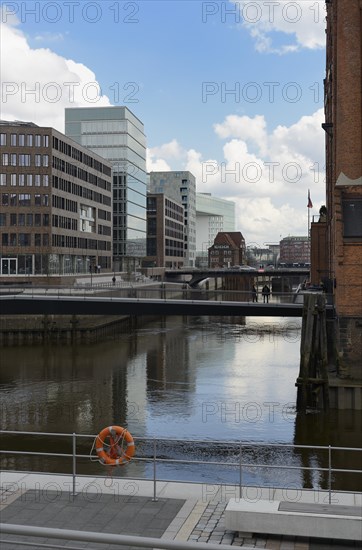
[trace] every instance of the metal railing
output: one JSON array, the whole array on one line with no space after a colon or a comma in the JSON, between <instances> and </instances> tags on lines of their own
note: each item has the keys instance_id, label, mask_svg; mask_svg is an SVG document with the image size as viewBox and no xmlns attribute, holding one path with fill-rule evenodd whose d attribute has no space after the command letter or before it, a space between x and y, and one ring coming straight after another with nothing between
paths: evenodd
<instances>
[{"instance_id":1,"label":"metal railing","mask_svg":"<svg viewBox=\"0 0 362 550\"><path fill-rule=\"evenodd\" d=\"M119 282L114 285L110 283L99 283L92 286L82 285L72 287L60 286L38 287L1 287L1 295L5 297L15 297L19 295L26 297L37 298L45 296L61 299L68 296L83 298L97 296L111 300L117 298L146 298L168 300L178 299L187 300L197 300L241 302L250 303L254 301L251 290L230 290L198 288L192 288L185 285L172 285L168 283L150 283L152 284ZM297 292L271 292L267 303L276 304L303 303L303 295L298 296ZM327 304L333 304L333 295L324 293ZM258 294L258 304L265 302L260 288Z\"/></svg>"},{"instance_id":2,"label":"metal railing","mask_svg":"<svg viewBox=\"0 0 362 550\"><path fill-rule=\"evenodd\" d=\"M239 492L239 499L243 496L243 488L247 486L244 482L244 474L248 469L289 470L295 471L324 472L327 476L327 487L329 504L332 502L333 474L347 473L352 474L362 474L362 469L344 468L337 468L333 466L332 454L339 452L349 452L362 453L362 448L338 447L333 446L297 445L277 443L265 443L201 440L189 440L134 437L135 442L145 442L151 444L152 452L148 452L148 456L135 456L132 461L152 463L152 478L138 478L138 480L153 481L153 499L157 501L157 483L171 481L167 479L158 478L157 465L161 464L188 465L215 465L219 467L236 467L238 471L238 480L236 486ZM88 434L14 431L8 430L0 430L0 434L10 436L24 436L47 437L68 439L72 447L72 453L56 453L24 450L0 449L0 455L11 455L51 457L63 458L71 461L72 496L76 496L77 477L86 477L78 471L79 461L92 458L96 460L97 456L93 450L93 455L87 454L79 454L76 449L79 442L86 439L94 441L97 436ZM324 451L327 455L327 464L323 466L312 466L276 464L273 456L273 463L269 464L250 462L243 462L246 449L290 449L300 454L306 451ZM188 446L188 448L196 445L205 446L212 446L221 445L228 450L233 449L238 452L238 461L201 460L166 458L159 453L159 447L161 443ZM286 485L278 487L274 485L273 488L288 489ZM183 480L172 480L177 482L188 483ZM197 483L205 483L204 477ZM357 459L357 464L361 464L361 460ZM96 476L91 477L108 477L106 476Z\"/></svg>"},{"instance_id":3,"label":"metal railing","mask_svg":"<svg viewBox=\"0 0 362 550\"><path fill-rule=\"evenodd\" d=\"M218 544L209 542L208 543L188 541L185 542L176 540L161 539L152 537L144 537L132 535L124 535L71 530L67 529L47 528L32 526L25 526L13 524L0 523L0 531L4 534L10 534L24 536L49 538L58 540L87 542L116 545L120 547L127 546L132 546L140 548L153 548L171 550L235 550L235 546L228 545L223 543L222 546ZM48 544L30 543L32 542L10 541L5 539L0 542L11 544L50 548L70 548L67 546L63 546ZM250 546L243 546L244 550L255 548Z\"/></svg>"}]
</instances>

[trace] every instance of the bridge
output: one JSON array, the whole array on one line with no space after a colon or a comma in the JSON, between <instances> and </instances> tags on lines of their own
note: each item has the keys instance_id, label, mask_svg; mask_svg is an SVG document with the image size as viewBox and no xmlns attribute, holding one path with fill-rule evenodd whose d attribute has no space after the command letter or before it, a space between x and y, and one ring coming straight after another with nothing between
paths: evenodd
<instances>
[{"instance_id":1,"label":"bridge","mask_svg":"<svg viewBox=\"0 0 362 550\"><path fill-rule=\"evenodd\" d=\"M185 268L174 270L165 269L165 278L169 281L174 281L179 280L188 275L192 276L188 283L191 287L195 286L202 281L209 278L228 278L238 276L249 279L281 278L296 277L305 279L310 277L310 268L281 268L275 269L267 268L259 269L249 268L245 267L239 268L235 267L229 268L207 268L203 269L193 268Z\"/></svg>"},{"instance_id":2,"label":"bridge","mask_svg":"<svg viewBox=\"0 0 362 550\"><path fill-rule=\"evenodd\" d=\"M170 299L128 298L111 296L81 295L46 295L8 294L0 297L0 312L2 316L17 315L106 315L125 316L242 316L302 317L303 309L303 304L297 303L258 303L233 301ZM333 317L334 310L332 305L326 305L326 313L328 317Z\"/></svg>"}]
</instances>

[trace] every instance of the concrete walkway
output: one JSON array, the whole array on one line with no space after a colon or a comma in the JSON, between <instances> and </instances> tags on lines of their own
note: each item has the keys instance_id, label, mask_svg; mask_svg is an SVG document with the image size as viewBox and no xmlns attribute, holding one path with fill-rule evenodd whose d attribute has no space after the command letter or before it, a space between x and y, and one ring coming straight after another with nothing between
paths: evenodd
<instances>
[{"instance_id":1,"label":"concrete walkway","mask_svg":"<svg viewBox=\"0 0 362 550\"><path fill-rule=\"evenodd\" d=\"M123 478L110 478L78 477L76 487L77 496L72 497L72 478L68 476L1 472L1 501L0 506L1 522L87 531L144 536L181 541L205 542L246 548L264 548L272 550L325 550L332 548L341 550L360 547L359 543L334 540L263 535L245 539L225 529L223 516L229 498L238 496L240 488L213 485L157 482L156 502L153 498L155 485L150 481L131 480ZM329 493L309 490L283 490L268 488L245 487L243 491L243 498L254 499L325 502ZM22 545L10 543L10 540L33 542L40 544L48 543L67 548L111 549L117 546L94 543L71 542L2 535L1 550L16 550L25 549ZM333 498L334 503L361 506L362 498L360 493L334 493Z\"/></svg>"}]
</instances>

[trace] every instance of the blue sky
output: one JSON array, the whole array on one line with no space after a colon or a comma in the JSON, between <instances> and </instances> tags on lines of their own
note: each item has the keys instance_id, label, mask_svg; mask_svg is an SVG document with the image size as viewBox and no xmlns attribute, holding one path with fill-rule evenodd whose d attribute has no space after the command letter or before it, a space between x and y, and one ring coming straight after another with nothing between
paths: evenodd
<instances>
[{"instance_id":1,"label":"blue sky","mask_svg":"<svg viewBox=\"0 0 362 550\"><path fill-rule=\"evenodd\" d=\"M74 2L50 1L2 2L1 51L1 73L2 81L1 118L29 120L64 130L64 107L114 104L127 106L144 122L149 152L148 169L189 169L197 177L197 190L234 200L237 206L237 230L241 230L247 241L259 243L291 234L306 234L306 196L310 187L315 215L324 200L324 135L320 125L323 120L323 81L325 70L324 1L223 1L106 1L90 2L79 0ZM97 97L94 81L98 83L101 91ZM70 82L73 86L75 97L70 97ZM38 95L25 92L36 88Z\"/></svg>"}]
</instances>

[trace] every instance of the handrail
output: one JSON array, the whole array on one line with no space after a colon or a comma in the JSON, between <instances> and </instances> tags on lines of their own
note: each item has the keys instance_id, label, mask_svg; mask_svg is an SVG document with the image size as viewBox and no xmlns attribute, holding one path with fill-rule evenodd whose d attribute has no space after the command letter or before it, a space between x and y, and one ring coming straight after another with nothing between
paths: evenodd
<instances>
[{"instance_id":1,"label":"handrail","mask_svg":"<svg viewBox=\"0 0 362 550\"><path fill-rule=\"evenodd\" d=\"M33 526L26 526L14 524L0 523L0 531L5 534L12 534L16 535L60 539L69 541L70 540L85 542L92 542L106 544L110 544L139 547L144 548L157 548L169 550L220 550L220 544L186 541L187 542L151 537L144 537L132 535L126 535L102 533L98 533L86 531L79 531L66 529L48 528ZM222 550L235 550L235 546L222 544ZM251 546L243 547L246 550L251 549ZM8 540L3 542L9 542Z\"/></svg>"},{"instance_id":2,"label":"handrail","mask_svg":"<svg viewBox=\"0 0 362 550\"><path fill-rule=\"evenodd\" d=\"M239 468L239 489L240 495L242 490L243 468L253 468L275 470L290 470L309 471L328 472L328 491L330 504L332 499L332 473L347 473L362 474L362 469L336 468L332 467L332 452L344 451L355 452L362 452L362 448L356 448L327 446L296 445L281 443L259 443L235 441L205 440L191 439L191 440L167 438L134 437L135 442L140 441L152 443L152 456L140 457L135 457L131 460L142 462L153 462L153 483L154 487L153 500L157 500L157 482L167 480L157 478L157 463L211 465ZM327 452L328 466L310 466L281 464L281 465L258 463L243 462L242 457L245 449L254 448L277 448L322 450ZM157 445L163 442L170 443L215 444L235 447L239 452L238 462L229 462L209 460L200 460L164 458L157 456ZM94 440L97 436L88 434L41 432L31 432L11 430L0 430L0 434L37 436L69 438L72 444L72 453L53 453L34 451L0 449L0 454L9 455L49 456L72 459L72 470L73 490L72 495L76 497L76 477L81 475L77 473L77 459L89 459L91 455L77 454L77 439L86 438ZM95 454L92 458L97 458Z\"/></svg>"}]
</instances>

